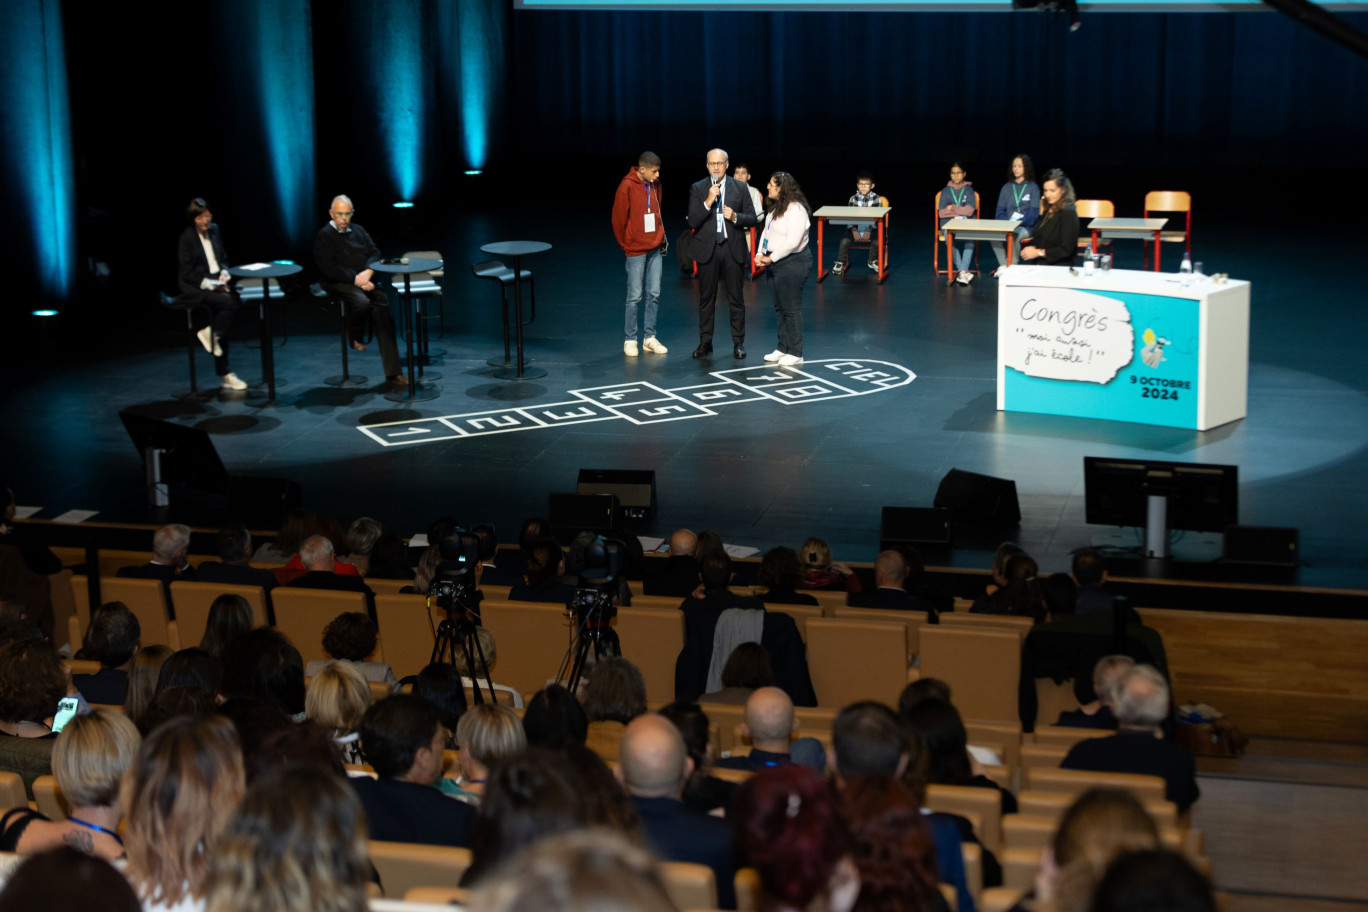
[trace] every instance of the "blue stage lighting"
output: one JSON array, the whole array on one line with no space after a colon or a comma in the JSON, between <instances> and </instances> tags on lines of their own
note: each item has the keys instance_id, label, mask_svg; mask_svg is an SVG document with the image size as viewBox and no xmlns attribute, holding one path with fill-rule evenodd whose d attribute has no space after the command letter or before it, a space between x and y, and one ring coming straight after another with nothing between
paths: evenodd
<instances>
[{"instance_id":1,"label":"blue stage lighting","mask_svg":"<svg viewBox=\"0 0 1368 912\"><path fill-rule=\"evenodd\" d=\"M481 169L473 169L464 171L464 175L470 176L481 175L484 171Z\"/></svg>"},{"instance_id":2,"label":"blue stage lighting","mask_svg":"<svg viewBox=\"0 0 1368 912\"><path fill-rule=\"evenodd\" d=\"M426 43L422 0L389 0L374 7L375 12L383 16L383 25L372 32L374 63L373 77L376 94L376 112L382 127L381 134L394 187L402 199L411 199L416 196L423 182L423 155L427 108L427 86L430 75L425 71L423 49Z\"/></svg>"},{"instance_id":3,"label":"blue stage lighting","mask_svg":"<svg viewBox=\"0 0 1368 912\"><path fill-rule=\"evenodd\" d=\"M500 77L497 71L503 60L492 49L501 47L503 39L501 24L487 4L463 3L457 6L457 20L459 39L459 65L462 126L466 160L471 169L480 170L487 164L492 99Z\"/></svg>"},{"instance_id":4,"label":"blue stage lighting","mask_svg":"<svg viewBox=\"0 0 1368 912\"><path fill-rule=\"evenodd\" d=\"M42 317L53 317L58 315L58 311L54 309L38 309L31 312L33 316Z\"/></svg>"},{"instance_id":5,"label":"blue stage lighting","mask_svg":"<svg viewBox=\"0 0 1368 912\"><path fill-rule=\"evenodd\" d=\"M392 207L398 209L409 209L414 208L414 202L410 201L397 201L392 203Z\"/></svg>"}]
</instances>

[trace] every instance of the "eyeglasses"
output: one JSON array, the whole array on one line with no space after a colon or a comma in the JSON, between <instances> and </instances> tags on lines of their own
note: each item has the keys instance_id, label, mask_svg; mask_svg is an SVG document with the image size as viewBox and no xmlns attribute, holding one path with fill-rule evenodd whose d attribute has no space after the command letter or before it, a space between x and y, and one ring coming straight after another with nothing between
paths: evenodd
<instances>
[{"instance_id":1,"label":"eyeglasses","mask_svg":"<svg viewBox=\"0 0 1368 912\"><path fill-rule=\"evenodd\" d=\"M335 218L346 219L352 219L354 216L354 211L350 212L337 212L335 211L331 213Z\"/></svg>"},{"instance_id":2,"label":"eyeglasses","mask_svg":"<svg viewBox=\"0 0 1368 912\"><path fill-rule=\"evenodd\" d=\"M708 161L707 164L708 167L725 167L727 163L726 159L721 161Z\"/></svg>"}]
</instances>

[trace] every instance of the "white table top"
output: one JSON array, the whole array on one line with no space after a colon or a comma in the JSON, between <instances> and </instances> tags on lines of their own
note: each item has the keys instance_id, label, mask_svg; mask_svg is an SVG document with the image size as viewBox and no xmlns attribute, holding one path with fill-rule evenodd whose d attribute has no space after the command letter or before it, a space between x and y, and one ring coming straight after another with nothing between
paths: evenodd
<instances>
[{"instance_id":1,"label":"white table top","mask_svg":"<svg viewBox=\"0 0 1368 912\"><path fill-rule=\"evenodd\" d=\"M1225 284L1219 284L1210 276L1123 269L1097 270L1090 274L1079 268L1075 276L1068 267L1025 264L1014 264L1003 271L999 280L1003 284L1020 286L1067 287L1094 291L1135 292L1182 298L1199 298L1217 294L1250 285L1247 280L1228 279Z\"/></svg>"},{"instance_id":2,"label":"white table top","mask_svg":"<svg viewBox=\"0 0 1368 912\"><path fill-rule=\"evenodd\" d=\"M821 218L853 218L867 220L873 220L881 218L891 211L891 207L826 206L822 206L813 213L814 217Z\"/></svg>"},{"instance_id":3,"label":"white table top","mask_svg":"<svg viewBox=\"0 0 1368 912\"><path fill-rule=\"evenodd\" d=\"M1017 220L953 218L940 229L958 233L968 231L984 231L1004 234L1013 232L1021 223Z\"/></svg>"},{"instance_id":4,"label":"white table top","mask_svg":"<svg viewBox=\"0 0 1368 912\"><path fill-rule=\"evenodd\" d=\"M1095 218L1086 225L1088 230L1102 230L1129 231L1139 233L1151 233L1161 230L1168 223L1168 218Z\"/></svg>"}]
</instances>

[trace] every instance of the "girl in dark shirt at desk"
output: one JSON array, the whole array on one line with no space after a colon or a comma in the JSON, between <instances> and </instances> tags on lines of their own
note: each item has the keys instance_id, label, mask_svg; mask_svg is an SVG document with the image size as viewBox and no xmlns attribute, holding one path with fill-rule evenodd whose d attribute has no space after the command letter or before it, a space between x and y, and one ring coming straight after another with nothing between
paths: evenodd
<instances>
[{"instance_id":1,"label":"girl in dark shirt at desk","mask_svg":"<svg viewBox=\"0 0 1368 912\"><path fill-rule=\"evenodd\" d=\"M1045 204L1045 210L1033 233L1021 251L1021 258L1025 262L1047 265L1073 265L1079 233L1079 222L1075 207L1076 195L1074 187L1062 170L1055 168L1045 174L1042 192Z\"/></svg>"}]
</instances>

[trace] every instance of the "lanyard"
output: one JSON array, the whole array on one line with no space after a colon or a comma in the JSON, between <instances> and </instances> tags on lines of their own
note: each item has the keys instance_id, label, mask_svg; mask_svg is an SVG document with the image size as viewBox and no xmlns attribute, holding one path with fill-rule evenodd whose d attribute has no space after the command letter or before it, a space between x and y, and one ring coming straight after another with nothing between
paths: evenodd
<instances>
[{"instance_id":1,"label":"lanyard","mask_svg":"<svg viewBox=\"0 0 1368 912\"><path fill-rule=\"evenodd\" d=\"M73 817L68 817L69 822L107 835L114 839L119 845L123 845L121 837L114 831L99 825L92 823Z\"/></svg>"},{"instance_id":2,"label":"lanyard","mask_svg":"<svg viewBox=\"0 0 1368 912\"><path fill-rule=\"evenodd\" d=\"M648 182L645 185L645 190L647 202L647 212L652 211L652 191L651 193L652 184Z\"/></svg>"},{"instance_id":3,"label":"lanyard","mask_svg":"<svg viewBox=\"0 0 1368 912\"><path fill-rule=\"evenodd\" d=\"M1015 207L1018 212L1021 208L1022 197L1025 187L1025 180L1020 185L1013 183L1012 188L1015 200Z\"/></svg>"},{"instance_id":4,"label":"lanyard","mask_svg":"<svg viewBox=\"0 0 1368 912\"><path fill-rule=\"evenodd\" d=\"M967 186L961 187L958 194L956 194L955 188L947 186L948 189L956 206L960 206L964 205L963 201L967 192Z\"/></svg>"}]
</instances>

